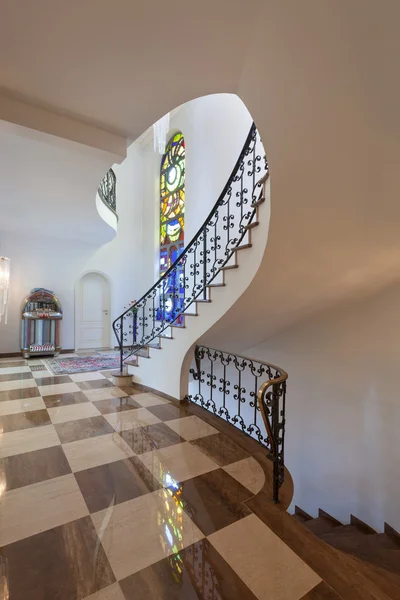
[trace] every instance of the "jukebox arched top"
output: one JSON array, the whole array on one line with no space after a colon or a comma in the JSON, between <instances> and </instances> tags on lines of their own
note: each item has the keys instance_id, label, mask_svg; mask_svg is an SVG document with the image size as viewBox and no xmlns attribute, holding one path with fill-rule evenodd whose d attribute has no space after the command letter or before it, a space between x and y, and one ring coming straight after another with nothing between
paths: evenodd
<instances>
[{"instance_id":1,"label":"jukebox arched top","mask_svg":"<svg viewBox=\"0 0 400 600\"><path fill-rule=\"evenodd\" d=\"M22 309L22 317L37 318L62 318L62 312L61 305L59 300L52 291L42 288L36 288L31 291L30 295L25 298Z\"/></svg>"}]
</instances>

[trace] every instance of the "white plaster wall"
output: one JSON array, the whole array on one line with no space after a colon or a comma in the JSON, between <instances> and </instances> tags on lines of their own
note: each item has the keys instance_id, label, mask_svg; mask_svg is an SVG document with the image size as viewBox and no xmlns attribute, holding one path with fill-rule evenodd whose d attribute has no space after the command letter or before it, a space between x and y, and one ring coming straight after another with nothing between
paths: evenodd
<instances>
[{"instance_id":1,"label":"white plaster wall","mask_svg":"<svg viewBox=\"0 0 400 600\"><path fill-rule=\"evenodd\" d=\"M350 513L354 514L382 532L384 520L399 530L400 526L400 491L399 487L400 467L399 429L400 424L399 381L400 349L400 283L373 296L324 313L266 341L262 344L246 349L244 353L282 366L289 373L287 404L286 463L294 479L294 503L316 517L319 506L344 522L349 522Z\"/></svg>"},{"instance_id":2,"label":"white plaster wall","mask_svg":"<svg viewBox=\"0 0 400 600\"><path fill-rule=\"evenodd\" d=\"M33 287L43 287L53 290L60 299L64 313L63 332L62 344L64 348L74 348L74 286L76 277L85 262L93 252L93 246L47 237L30 236L0 231L0 253L11 258L11 278L8 315L8 323L0 322L0 354L20 352L21 303Z\"/></svg>"}]
</instances>

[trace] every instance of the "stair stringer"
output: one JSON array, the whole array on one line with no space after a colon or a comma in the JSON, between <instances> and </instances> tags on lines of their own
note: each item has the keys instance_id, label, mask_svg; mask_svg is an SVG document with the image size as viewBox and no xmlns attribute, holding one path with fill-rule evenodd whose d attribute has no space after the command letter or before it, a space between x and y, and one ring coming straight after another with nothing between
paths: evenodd
<instances>
[{"instance_id":1,"label":"stair stringer","mask_svg":"<svg viewBox=\"0 0 400 600\"><path fill-rule=\"evenodd\" d=\"M270 217L270 177L265 184L265 201L257 207L257 219L259 225L248 231L248 235L251 240L251 247L235 251L235 257L239 268L228 269L224 271L224 286L218 287L209 287L208 291L210 302L196 302L196 316L185 315L185 327L181 328L177 327L172 328L173 339L160 338L161 350L149 348L149 359L138 357L138 366L128 366L128 372L134 375L134 381L164 393L177 399L182 399L187 392L188 384L189 367L193 353L192 349L202 335L220 319L245 291L256 274L261 263L267 245Z\"/></svg>"}]
</instances>

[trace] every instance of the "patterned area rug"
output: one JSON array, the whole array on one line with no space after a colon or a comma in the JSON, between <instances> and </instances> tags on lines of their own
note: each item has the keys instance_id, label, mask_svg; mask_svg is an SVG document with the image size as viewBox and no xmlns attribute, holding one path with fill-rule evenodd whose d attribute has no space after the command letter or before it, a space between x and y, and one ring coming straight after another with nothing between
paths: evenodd
<instances>
[{"instance_id":1,"label":"patterned area rug","mask_svg":"<svg viewBox=\"0 0 400 600\"><path fill-rule=\"evenodd\" d=\"M97 354L92 356L60 358L51 359L44 361L49 370L56 375L67 374L72 374L85 372L115 369L119 368L119 353L109 353L104 355Z\"/></svg>"}]
</instances>

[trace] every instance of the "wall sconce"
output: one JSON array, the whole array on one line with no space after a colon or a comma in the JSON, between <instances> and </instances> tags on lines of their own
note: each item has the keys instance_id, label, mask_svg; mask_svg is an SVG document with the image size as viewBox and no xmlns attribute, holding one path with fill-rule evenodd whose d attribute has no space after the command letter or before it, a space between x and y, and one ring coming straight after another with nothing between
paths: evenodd
<instances>
[{"instance_id":1,"label":"wall sconce","mask_svg":"<svg viewBox=\"0 0 400 600\"><path fill-rule=\"evenodd\" d=\"M10 278L10 259L6 257L0 257L0 323L1 323L3 315L5 316L5 324L7 324L8 306L8 297Z\"/></svg>"}]
</instances>

